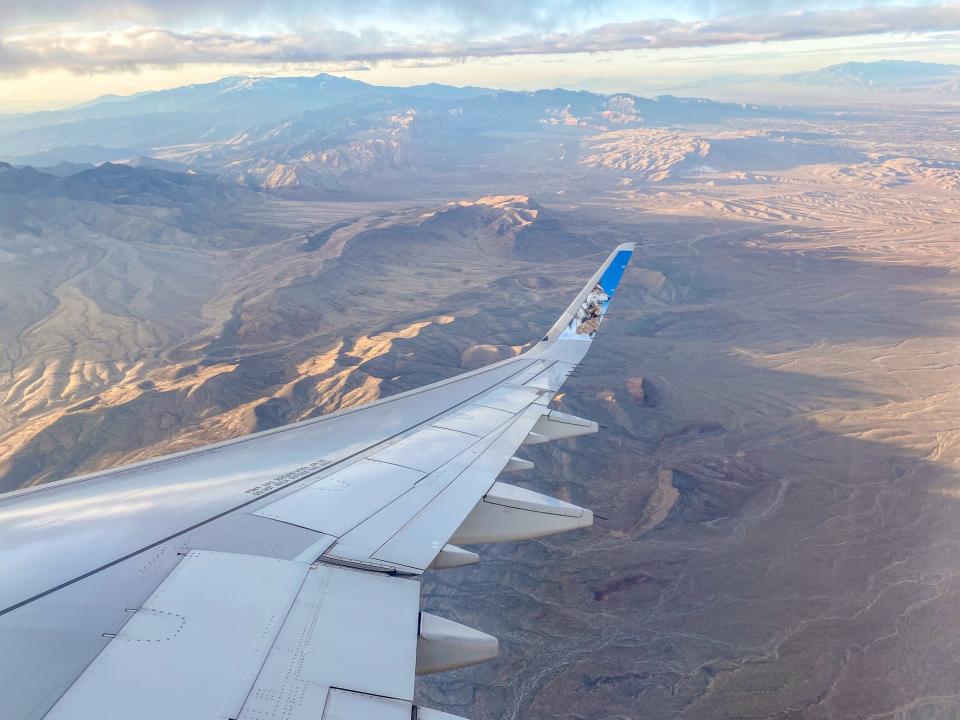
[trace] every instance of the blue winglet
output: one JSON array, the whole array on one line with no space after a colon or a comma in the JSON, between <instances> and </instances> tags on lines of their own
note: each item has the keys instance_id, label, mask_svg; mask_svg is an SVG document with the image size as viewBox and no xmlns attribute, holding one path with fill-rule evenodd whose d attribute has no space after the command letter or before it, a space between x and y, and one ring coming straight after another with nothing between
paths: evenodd
<instances>
[{"instance_id":1,"label":"blue winglet","mask_svg":"<svg viewBox=\"0 0 960 720\"><path fill-rule=\"evenodd\" d=\"M545 341L560 339L569 339L592 340L607 310L627 266L635 250L635 243L626 243L618 247L607 259L543 339Z\"/></svg>"}]
</instances>

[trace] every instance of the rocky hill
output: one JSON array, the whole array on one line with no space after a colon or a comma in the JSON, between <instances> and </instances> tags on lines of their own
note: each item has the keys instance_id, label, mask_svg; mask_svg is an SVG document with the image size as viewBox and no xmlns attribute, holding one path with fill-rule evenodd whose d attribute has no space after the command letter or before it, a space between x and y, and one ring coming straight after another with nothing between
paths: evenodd
<instances>
[{"instance_id":1,"label":"rocky hill","mask_svg":"<svg viewBox=\"0 0 960 720\"><path fill-rule=\"evenodd\" d=\"M0 305L9 309L0 319L0 398L0 487L6 489L72 474L109 462L127 461L280 424L421 384L475 363L479 353L510 354L543 331L529 314L551 306L533 301L556 289L556 282L524 269L549 252L559 262L594 252L593 238L566 229L561 217L526 197L489 197L397 212L379 212L369 206L346 207L336 223L301 220L292 227L274 224L285 207L211 178L106 164L65 178L8 166L0 167L0 207L9 208L0 224ZM411 364L402 351L405 341L435 337L430 366ZM198 205L212 209L202 226L196 219ZM487 351L473 349L479 337Z\"/></svg>"}]
</instances>

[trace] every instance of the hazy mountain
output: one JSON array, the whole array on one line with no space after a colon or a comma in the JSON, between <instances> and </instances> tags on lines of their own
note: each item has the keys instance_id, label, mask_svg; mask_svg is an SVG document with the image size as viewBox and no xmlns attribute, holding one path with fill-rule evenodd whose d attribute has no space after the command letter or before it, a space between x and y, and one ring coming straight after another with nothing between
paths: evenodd
<instances>
[{"instance_id":1,"label":"hazy mountain","mask_svg":"<svg viewBox=\"0 0 960 720\"><path fill-rule=\"evenodd\" d=\"M435 83L428 83L414 86L393 88L394 92L427 99L453 100L469 98L492 94L498 91L492 89L472 86L452 86Z\"/></svg>"},{"instance_id":2,"label":"hazy mountain","mask_svg":"<svg viewBox=\"0 0 960 720\"><path fill-rule=\"evenodd\" d=\"M918 89L925 88L960 78L960 65L943 64L900 60L884 60L872 62L850 62L828 66L815 71L785 75L781 79L789 83L826 87L877 90Z\"/></svg>"},{"instance_id":3,"label":"hazy mountain","mask_svg":"<svg viewBox=\"0 0 960 720\"><path fill-rule=\"evenodd\" d=\"M0 161L0 194L28 197L56 197L106 203L158 206L170 206L182 203L197 211L212 202L235 196L243 192L242 188L221 183L211 176L194 173L172 172L152 167L110 163L68 174L55 174L40 171L28 166L19 168Z\"/></svg>"},{"instance_id":4,"label":"hazy mountain","mask_svg":"<svg viewBox=\"0 0 960 720\"><path fill-rule=\"evenodd\" d=\"M49 194L58 182L58 176L41 172L29 166L16 168L8 163L0 162L0 193L5 193L27 195L40 195Z\"/></svg>"},{"instance_id":5,"label":"hazy mountain","mask_svg":"<svg viewBox=\"0 0 960 720\"><path fill-rule=\"evenodd\" d=\"M378 88L363 82L323 73L312 77L250 77L244 76L226 77L211 83L196 84L158 91L141 93L125 98L108 96L68 111L80 117L113 117L121 115L142 115L156 113L200 113L213 117L221 114L244 113L244 122L253 122L271 117L279 117L340 102L346 99L374 93Z\"/></svg>"},{"instance_id":6,"label":"hazy mountain","mask_svg":"<svg viewBox=\"0 0 960 720\"><path fill-rule=\"evenodd\" d=\"M52 165L42 166L35 168L42 171L42 172L60 177L64 177L95 168L96 165L89 163L75 163L62 161ZM14 167L21 168L32 167L28 164L19 164Z\"/></svg>"},{"instance_id":7,"label":"hazy mountain","mask_svg":"<svg viewBox=\"0 0 960 720\"><path fill-rule=\"evenodd\" d=\"M322 73L311 77L226 77L214 82L139 93L129 96L106 95L63 110L0 116L0 136L24 132L16 137L22 142L50 143L49 138L61 137L60 145L72 144L71 138L83 133L94 135L101 129L126 134L130 124L123 119L137 118L138 122L147 121L141 129L142 140L133 144L157 143L159 133L165 131L169 136L183 129L193 134L192 140L238 129L333 105L364 96L386 95L419 96L429 99L453 100L490 92L481 88L459 88L434 84L402 88L380 87L347 78ZM117 142L108 140L105 145L116 147Z\"/></svg>"},{"instance_id":8,"label":"hazy mountain","mask_svg":"<svg viewBox=\"0 0 960 720\"><path fill-rule=\"evenodd\" d=\"M477 133L529 131L587 132L648 124L711 122L729 118L761 115L757 107L667 96L649 99L626 94L606 95L557 89L521 92L431 84L402 88L371 85L357 80L322 74L311 77L227 77L218 81L123 97L109 95L62 111L22 114L0 118L0 156L19 164L42 166L65 162L105 163L143 155L203 166L228 177L266 187L301 185L341 187L343 178L387 167L407 166L417 153L398 134L412 135L419 129L478 145ZM297 167L280 169L281 181L273 178L279 166L292 163ZM410 133L397 133L398 117Z\"/></svg>"},{"instance_id":9,"label":"hazy mountain","mask_svg":"<svg viewBox=\"0 0 960 720\"><path fill-rule=\"evenodd\" d=\"M348 78L322 73L313 76L287 77L261 77L239 76L226 77L214 82L179 87L160 91L144 92L125 97L109 94L67 110L85 117L177 112L205 113L209 115L239 111L255 114L246 117L248 122L256 121L257 117L281 117L340 103L351 98L376 95L400 95L436 100L457 100L492 94L495 90L472 86L458 87L433 83L405 87L379 86Z\"/></svg>"},{"instance_id":10,"label":"hazy mountain","mask_svg":"<svg viewBox=\"0 0 960 720\"><path fill-rule=\"evenodd\" d=\"M104 147L95 143L58 147L54 149L9 158L13 164L28 165L39 168L54 166L59 163L92 164L97 164L119 160L136 155L138 153L127 148L112 148Z\"/></svg>"},{"instance_id":11,"label":"hazy mountain","mask_svg":"<svg viewBox=\"0 0 960 720\"><path fill-rule=\"evenodd\" d=\"M0 156L9 159L47 151L52 160L67 159L74 151L75 146L89 146L93 152L99 147L101 154L91 153L89 162L104 162L138 153L158 146L227 138L243 127L236 117L225 115L210 117L200 113L155 113L143 115L126 115L78 119L67 116L52 118L46 113L19 116L8 122L0 121Z\"/></svg>"}]
</instances>

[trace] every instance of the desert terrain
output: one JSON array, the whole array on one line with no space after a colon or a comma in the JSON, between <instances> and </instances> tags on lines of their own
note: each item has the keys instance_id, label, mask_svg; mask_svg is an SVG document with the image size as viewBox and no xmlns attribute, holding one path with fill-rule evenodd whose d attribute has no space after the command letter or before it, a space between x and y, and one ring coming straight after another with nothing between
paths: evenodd
<instances>
[{"instance_id":1,"label":"desert terrain","mask_svg":"<svg viewBox=\"0 0 960 720\"><path fill-rule=\"evenodd\" d=\"M647 122L623 99L602 109L550 111L535 128L481 128L466 147L460 130L418 141L418 122L394 115L318 155L291 141L282 156L262 150L278 136L266 127L250 141L169 144L154 156L172 164L103 165L53 180L11 165L0 169L0 490L8 490L264 429L415 387L518 352L542 334L614 244L635 240L639 247L592 352L565 387L559 408L601 422L599 435L527 450L537 469L510 480L590 507L600 516L591 530L526 543L482 547L479 566L428 574L425 608L499 636L501 657L485 665L419 680L423 704L479 719L794 718L948 719L960 713L960 352L960 158L956 115L935 108L849 114L749 112Z\"/></svg>"}]
</instances>

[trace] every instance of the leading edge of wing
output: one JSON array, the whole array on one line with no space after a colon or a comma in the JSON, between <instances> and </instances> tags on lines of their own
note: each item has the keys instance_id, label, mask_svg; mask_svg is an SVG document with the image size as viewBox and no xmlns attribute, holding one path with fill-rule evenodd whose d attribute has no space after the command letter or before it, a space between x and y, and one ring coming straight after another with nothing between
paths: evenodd
<instances>
[{"instance_id":1,"label":"leading edge of wing","mask_svg":"<svg viewBox=\"0 0 960 720\"><path fill-rule=\"evenodd\" d=\"M4 501L22 496L53 491L63 486L91 479L111 476L178 460L305 426L326 422L333 418L358 412L373 405L388 404L439 386L450 384L471 376L487 372L499 366L515 362L523 355L505 359L440 381L375 400L356 407L347 408L286 425L166 455L149 458L132 463L11 491L0 493L0 500ZM543 349L543 343L550 344L563 335L581 338L591 340L596 332L577 334L577 316L590 295L599 285L608 297L602 304L601 318L605 313L637 244L631 242L618 245L543 338L539 346L535 346L536 354Z\"/></svg>"}]
</instances>

